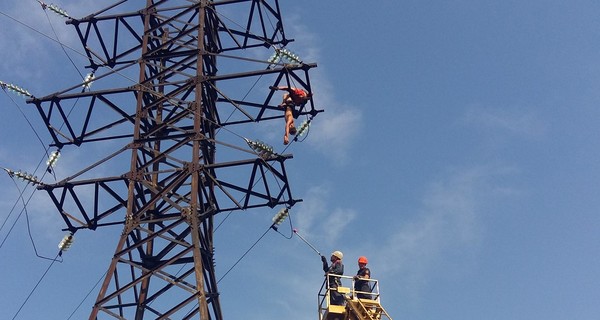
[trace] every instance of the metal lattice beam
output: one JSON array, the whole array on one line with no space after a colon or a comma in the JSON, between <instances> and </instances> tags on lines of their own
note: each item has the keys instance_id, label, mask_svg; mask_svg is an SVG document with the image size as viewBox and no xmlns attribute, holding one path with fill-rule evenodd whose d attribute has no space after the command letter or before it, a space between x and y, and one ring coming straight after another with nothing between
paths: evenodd
<instances>
[{"instance_id":1,"label":"metal lattice beam","mask_svg":"<svg viewBox=\"0 0 600 320\"><path fill-rule=\"evenodd\" d=\"M116 150L74 174L54 184L43 184L38 188L46 190L71 232L121 224L123 229L105 278L89 318L144 319L222 319L213 252L213 217L221 212L282 205L291 206L302 200L293 198L284 163L293 156L273 154L259 156L238 137L237 143L216 137L223 130L244 130L245 125L284 118L273 90L252 94L241 89L265 80L270 85L294 85L312 92L308 72L317 65L304 63L278 64L266 60L273 51L292 42L285 35L278 0L225 0L221 1L147 0L143 9L131 10L139 1L122 1L81 19L68 20L76 29L95 79L92 87L84 82L45 97L32 99L53 140L53 145L60 148L85 147L103 142L115 146ZM320 112L310 100L298 114L314 116ZM117 171L113 176L98 178L98 172ZM228 159L216 158L217 147L225 155ZM223 9L236 15L231 17L220 14Z\"/></svg>"}]
</instances>

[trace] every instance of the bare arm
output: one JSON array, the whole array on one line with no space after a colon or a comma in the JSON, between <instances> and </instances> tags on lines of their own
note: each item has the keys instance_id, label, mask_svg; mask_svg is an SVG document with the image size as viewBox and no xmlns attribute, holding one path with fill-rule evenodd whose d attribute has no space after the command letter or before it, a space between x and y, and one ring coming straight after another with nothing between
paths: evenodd
<instances>
[{"instance_id":1,"label":"bare arm","mask_svg":"<svg viewBox=\"0 0 600 320\"><path fill-rule=\"evenodd\" d=\"M275 86L271 87L272 89L277 90L283 90L289 92L290 94L294 92L293 91L292 88L286 86L282 86L274 87Z\"/></svg>"}]
</instances>

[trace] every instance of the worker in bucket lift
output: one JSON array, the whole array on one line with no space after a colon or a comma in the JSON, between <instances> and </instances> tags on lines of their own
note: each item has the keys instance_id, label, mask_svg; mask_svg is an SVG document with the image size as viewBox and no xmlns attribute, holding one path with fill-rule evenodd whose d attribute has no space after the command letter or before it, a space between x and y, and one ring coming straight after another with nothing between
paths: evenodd
<instances>
[{"instance_id":1,"label":"worker in bucket lift","mask_svg":"<svg viewBox=\"0 0 600 320\"><path fill-rule=\"evenodd\" d=\"M270 86L270 89L275 90L285 90L286 92L283 96L282 103L277 107L284 109L284 118L286 123L285 128L284 141L284 145L287 145L289 142L289 134L295 135L297 131L294 122L294 118L298 117L297 111L295 109L296 106L301 106L307 103L310 99L312 95L303 89L292 87L278 86Z\"/></svg>"},{"instance_id":2,"label":"worker in bucket lift","mask_svg":"<svg viewBox=\"0 0 600 320\"><path fill-rule=\"evenodd\" d=\"M356 276L354 276L354 289L356 293L357 298L362 299L372 299L370 294L371 290L368 279L370 279L370 270L367 266L368 262L367 258L364 256L358 257L358 263L359 269Z\"/></svg>"},{"instance_id":3,"label":"worker in bucket lift","mask_svg":"<svg viewBox=\"0 0 600 320\"><path fill-rule=\"evenodd\" d=\"M344 296L337 291L338 286L341 286L341 282L340 278L332 275L337 275L341 276L344 272L344 267L342 261L343 257L343 253L339 251L334 251L331 255L330 260L332 265L328 266L327 260L325 256L321 256L324 271L328 277L329 289L335 289L330 291L330 304L335 305L344 305Z\"/></svg>"}]
</instances>

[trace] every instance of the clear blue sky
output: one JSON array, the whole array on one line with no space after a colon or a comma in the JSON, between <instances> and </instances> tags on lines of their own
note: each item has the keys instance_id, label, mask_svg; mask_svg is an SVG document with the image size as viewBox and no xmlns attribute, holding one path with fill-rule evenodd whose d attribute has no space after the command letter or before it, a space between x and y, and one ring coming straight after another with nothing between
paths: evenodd
<instances>
[{"instance_id":1,"label":"clear blue sky","mask_svg":"<svg viewBox=\"0 0 600 320\"><path fill-rule=\"evenodd\" d=\"M311 74L317 106L326 111L316 118L307 140L287 149L295 156L285 164L295 195L305 201L292 208L292 221L299 232L327 256L333 249L345 252L346 275L356 274L356 259L363 254L369 258L373 278L380 280L383 305L394 319L439 320L596 320L600 314L600 196L600 3L593 1L390 1L281 1L287 35L297 40L288 47L307 61L320 65ZM287 239L271 231L219 284L223 311L226 319L317 319L317 294L323 279L319 257L298 238ZM83 300L73 319L86 319L97 292L84 299L106 270L120 230L79 232L72 249L65 254L63 263L54 263L16 319L66 319ZM21 85L33 94L44 95L81 81L58 44L0 14L0 80ZM7 224L0 231L1 313L11 319L48 267L49 261L35 257L24 214L17 220L21 207L18 188L7 175L1 176L0 221ZM0 91L0 136L0 166L32 172L43 157L43 147L27 122L27 118L46 144L50 141L35 110L20 97ZM224 274L270 225L274 211L258 210L233 214L215 235L218 277ZM39 255L54 256L64 225L45 194L38 192L26 206L33 238ZM52 25L65 43L80 50L78 41L60 17L49 13L50 22L35 0L0 3L0 11L52 37ZM54 1L77 18L112 2L110 1ZM76 150L64 151L57 172L65 177L90 160ZM272 126L278 134L260 131L261 138L281 150L280 125Z\"/></svg>"}]
</instances>

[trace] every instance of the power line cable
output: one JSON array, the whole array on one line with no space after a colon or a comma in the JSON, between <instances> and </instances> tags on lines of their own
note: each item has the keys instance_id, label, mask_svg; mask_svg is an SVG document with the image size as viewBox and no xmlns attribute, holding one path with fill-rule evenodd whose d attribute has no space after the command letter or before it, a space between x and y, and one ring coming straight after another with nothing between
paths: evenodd
<instances>
[{"instance_id":1,"label":"power line cable","mask_svg":"<svg viewBox=\"0 0 600 320\"><path fill-rule=\"evenodd\" d=\"M22 215L26 210L26 206L28 205L31 200L37 189L34 188L32 192L27 200L24 204L24 206L10 228L2 242L0 244L0 248L3 248L2 247L14 228L16 224ZM20 188L18 188L20 192L20 194L16 201L15 205L14 205L2 226L1 230L4 226L9 218L11 216L13 211L16 207L16 203L18 203L20 197L21 199L26 189L25 187L21 192ZM33 174L35 174L38 170L43 162L43 158L38 164ZM42 178L46 175L47 171L44 171L44 175L43 173ZM31 184L32 183L28 183L27 186ZM10 178L14 179L12 176Z\"/></svg>"},{"instance_id":2,"label":"power line cable","mask_svg":"<svg viewBox=\"0 0 600 320\"><path fill-rule=\"evenodd\" d=\"M232 269L234 269L237 264L242 260L243 260L246 255L256 246L269 231L271 228L270 226L254 243L243 255L239 258L238 259L217 281L217 285L225 276L227 276Z\"/></svg>"},{"instance_id":3,"label":"power line cable","mask_svg":"<svg viewBox=\"0 0 600 320\"><path fill-rule=\"evenodd\" d=\"M88 57L80 53L75 49L68 46L69 45L62 44L57 40L46 34L40 31L39 31L25 23L21 21L2 11L0 11L0 15L2 15L25 27L38 34L54 42L57 42L66 48L67 48L87 58Z\"/></svg>"},{"instance_id":4,"label":"power line cable","mask_svg":"<svg viewBox=\"0 0 600 320\"><path fill-rule=\"evenodd\" d=\"M76 65L65 49L65 48L58 35L54 27L46 10L46 6L43 2L39 1L38 1L42 7L42 9L43 9L50 26L55 36L58 43L60 44L61 48L77 72L78 72L82 79L84 78L83 74L81 73Z\"/></svg>"},{"instance_id":5,"label":"power line cable","mask_svg":"<svg viewBox=\"0 0 600 320\"><path fill-rule=\"evenodd\" d=\"M26 24L21 22L9 15L5 13L0 11L0 14L4 15L22 25L45 37L49 38L49 39L58 43L62 46L61 47L69 59L73 64L77 70L79 72L77 68L70 57L67 53L65 49L65 47L70 49L83 56L85 56L76 50L65 45L61 42L53 27L52 28L53 32L55 33L56 39L54 39L41 32L40 32ZM245 98L256 85L260 79L260 77L253 85L249 90L244 97L245 100ZM241 138L245 138L240 135L224 127L219 127L225 129L235 135ZM216 14L226 18L227 19L233 23L236 24L234 21L217 12L213 10ZM219 124L209 119L207 119L207 120L212 122L218 125ZM132 79L125 77L135 83L138 83ZM272 21L268 18L270 23L273 28ZM289 145L284 148L284 152L289 146ZM40 141L44 147L46 146L42 143L41 138ZM31 124L28 119L27 120L31 127ZM220 223L222 224L226 219L225 219ZM247 29L246 32L251 33ZM296 137L293 141L297 141ZM39 137L39 136L36 131L36 135ZM46 16L49 18L46 12ZM22 114L22 110L19 109ZM114 72L118 74L120 73L116 72ZM238 23L238 26L243 27L239 25Z\"/></svg>"},{"instance_id":6,"label":"power line cable","mask_svg":"<svg viewBox=\"0 0 600 320\"><path fill-rule=\"evenodd\" d=\"M35 291L46 275L49 271L52 266L53 266L54 262L59 261L55 258L58 257L62 251L59 251L59 252L56 256L51 262L50 264L41 277L37 282L33 289L30 292L26 298L17 311L12 318L12 320L16 319L16 318L23 308Z\"/></svg>"},{"instance_id":7,"label":"power line cable","mask_svg":"<svg viewBox=\"0 0 600 320\"><path fill-rule=\"evenodd\" d=\"M34 251L37 257L48 260L52 260L54 259L39 255L31 232L31 228L27 208L25 202L23 198L23 192L22 192L14 178L11 177L13 182L20 193L19 198L22 201L23 205L23 209L25 213L26 221L27 228L29 237L31 241ZM62 258L58 261L62 263Z\"/></svg>"},{"instance_id":8,"label":"power line cable","mask_svg":"<svg viewBox=\"0 0 600 320\"><path fill-rule=\"evenodd\" d=\"M246 255L260 242L269 231L271 229L275 230L275 231L283 236L288 239L291 239L281 233L276 226L279 222L275 221L269 227L252 245L223 275L218 279L217 284L230 273L237 264L243 260ZM289 213L288 209L286 206L285 211L280 211L275 217L281 217L284 219L288 216L290 220L290 227L293 231L292 221L291 223L291 217L289 217ZM284 212L283 216L282 212Z\"/></svg>"},{"instance_id":9,"label":"power line cable","mask_svg":"<svg viewBox=\"0 0 600 320\"><path fill-rule=\"evenodd\" d=\"M19 214L11 226L6 235L0 244L0 248L2 248L2 247L10 235L14 228L16 224L22 215L26 210L26 207L24 207ZM31 199L31 197L27 200Z\"/></svg>"},{"instance_id":10,"label":"power line cable","mask_svg":"<svg viewBox=\"0 0 600 320\"><path fill-rule=\"evenodd\" d=\"M87 299L89 296L95 289L98 285L105 277L107 273L107 271L106 270L103 274L95 284L88 292L77 306L72 312L66 320L70 320L77 311L83 304Z\"/></svg>"},{"instance_id":11,"label":"power line cable","mask_svg":"<svg viewBox=\"0 0 600 320\"><path fill-rule=\"evenodd\" d=\"M23 117L29 126L40 143L44 151L44 155L42 158L41 162L43 162L43 159L50 156L48 152L50 148L45 146L47 145L42 141L40 134L37 132L32 123L19 105L11 96L6 90L5 86L0 86L12 103ZM53 171L51 171L50 166L46 169L54 176L55 180L56 178ZM67 116L67 119L74 107L74 105ZM60 127L64 126L64 122ZM39 169L39 164L37 169L35 170Z\"/></svg>"},{"instance_id":12,"label":"power line cable","mask_svg":"<svg viewBox=\"0 0 600 320\"><path fill-rule=\"evenodd\" d=\"M1 11L0 10L0 14L1 14L16 22L41 35L61 45L61 48L68 48L81 56L89 59L90 57L62 43L59 38L55 39L18 20L15 18ZM164 94L159 92L155 92L150 88L146 85L142 84L127 76L119 72L128 67L137 63L137 60L129 64L122 67L118 69L114 69L108 66L104 66L108 69L113 73L117 74L134 83L142 86L150 92L160 97L167 98ZM213 8L213 12L218 15L226 18L226 19L242 28L242 26L218 12L217 13ZM253 85L246 94L244 100L258 82L259 78ZM219 124L209 119L207 119L215 124L220 125ZM248 30L244 30L250 34L254 34ZM103 78L109 74L106 74L102 76ZM247 59L245 58L239 57L239 59ZM224 129L226 128L221 126L219 127ZM194 111L195 114L199 111ZM233 131L229 130L228 131L233 133ZM241 137L240 135L236 134L237 136ZM68 53L67 55L70 59Z\"/></svg>"},{"instance_id":13,"label":"power line cable","mask_svg":"<svg viewBox=\"0 0 600 320\"><path fill-rule=\"evenodd\" d=\"M274 223L252 244L250 248L245 251L240 258L238 258L236 262L217 280L217 284L222 280L241 262L250 252L264 237L269 231L271 228L288 240L293 238L293 233L292 233L290 237L286 236L277 229L272 227L276 224ZM290 228L293 232L293 225L291 215L288 215L289 219ZM197 303L188 313L186 316L190 315L194 308L198 306Z\"/></svg>"},{"instance_id":14,"label":"power line cable","mask_svg":"<svg viewBox=\"0 0 600 320\"><path fill-rule=\"evenodd\" d=\"M254 243L250 248L246 250L246 251L227 271L226 273L217 280L217 284L234 269L237 264L243 260L246 255L260 242L269 231L271 228L270 226ZM198 306L197 302L196 305L190 310L186 316L190 315L193 310L194 309Z\"/></svg>"},{"instance_id":15,"label":"power line cable","mask_svg":"<svg viewBox=\"0 0 600 320\"><path fill-rule=\"evenodd\" d=\"M55 39L48 35L38 30L2 11L0 11L0 15L3 15L8 18L21 25L46 38L61 45L62 49L67 48L70 50L87 59L96 60L91 57L61 42L60 39ZM160 97L167 97L159 92L155 92L150 88L145 85L138 82L125 75L117 72L132 65L135 65L140 61L136 60L125 66L123 68L115 69L105 65L105 67L110 70L135 84L141 85L145 89L154 94ZM244 28L232 20L228 18L226 19L242 28ZM247 30L244 31L259 38L259 36ZM217 12L213 8L207 7L214 10L212 11L218 15L223 16L223 15ZM102 65L103 61L96 56L97 61ZM243 57L237 57L229 56L237 59L248 59ZM209 54L219 55L220 54L208 53ZM90 53L95 54L91 50ZM265 63L269 63L266 60ZM265 42L269 42L265 40Z\"/></svg>"},{"instance_id":16,"label":"power line cable","mask_svg":"<svg viewBox=\"0 0 600 320\"><path fill-rule=\"evenodd\" d=\"M0 86L10 100L24 118L29 126L31 128L38 140L46 151L46 155L48 156L46 147L40 136L37 132L28 118L21 108L7 91L5 87L4 86Z\"/></svg>"},{"instance_id":17,"label":"power line cable","mask_svg":"<svg viewBox=\"0 0 600 320\"><path fill-rule=\"evenodd\" d=\"M0 231L2 230L14 211L20 198L23 203L23 208L21 211L3 240L0 244L0 248L2 247L23 213L25 213L29 234L36 256L45 259L52 259L42 256L40 256L35 245L31 232L30 223L27 209L27 205L31 199L36 190L33 191L26 204L23 197L23 195L26 189L21 190L13 177L11 177L16 186L19 191L19 195L13 207L0 227ZM40 136L32 124L32 123L19 105L8 93L5 87L1 87L12 103L23 117L41 144L45 154L40 161L33 174L35 174L39 169L45 158L49 157L48 150L51 148L47 148ZM49 164L46 171L50 172L56 180L55 172L51 170L51 165ZM44 173L43 178L46 173Z\"/></svg>"},{"instance_id":18,"label":"power line cable","mask_svg":"<svg viewBox=\"0 0 600 320\"><path fill-rule=\"evenodd\" d=\"M268 228L266 232L252 245L253 246L240 257L236 263L228 270L226 274L223 275L219 281L224 277L241 261L252 249L264 236L268 232ZM55 40L42 33L24 24L22 24L33 30L46 37L49 38L54 41ZM245 99L249 93L256 85L260 79L261 78L259 78L250 89L244 98ZM74 50L66 45L64 48L60 40L57 40L58 43L62 45L61 46L63 50L66 53L65 47L70 48L68 49ZM7 15L2 12L0 12L0 14L2 14L20 23L20 22L13 18ZM230 130L227 131L229 131L235 135L239 137L243 138L242 136ZM135 83L138 83L132 79L129 79L128 77L124 77ZM118 74L120 73L114 70L112 71ZM289 145L284 149L285 151L289 146ZM67 55L71 61L72 61L68 55L67 53ZM260 180L256 182L258 183ZM77 52L76 50L73 51ZM109 69L113 70L110 68L109 68ZM223 128L225 127L220 127ZM209 121L211 121L210 119ZM235 113L235 110L234 111ZM262 180L262 177L261 178ZM291 221L290 222L291 224Z\"/></svg>"},{"instance_id":19,"label":"power line cable","mask_svg":"<svg viewBox=\"0 0 600 320\"><path fill-rule=\"evenodd\" d=\"M26 207L23 207L20 212L16 219L15 219L7 233L4 238L0 244L0 248L2 248L4 244L12 232L16 224L26 209ZM28 199L26 203L27 204L32 197L33 196L33 192ZM17 203L20 197L22 197L22 193L17 200Z\"/></svg>"}]
</instances>

